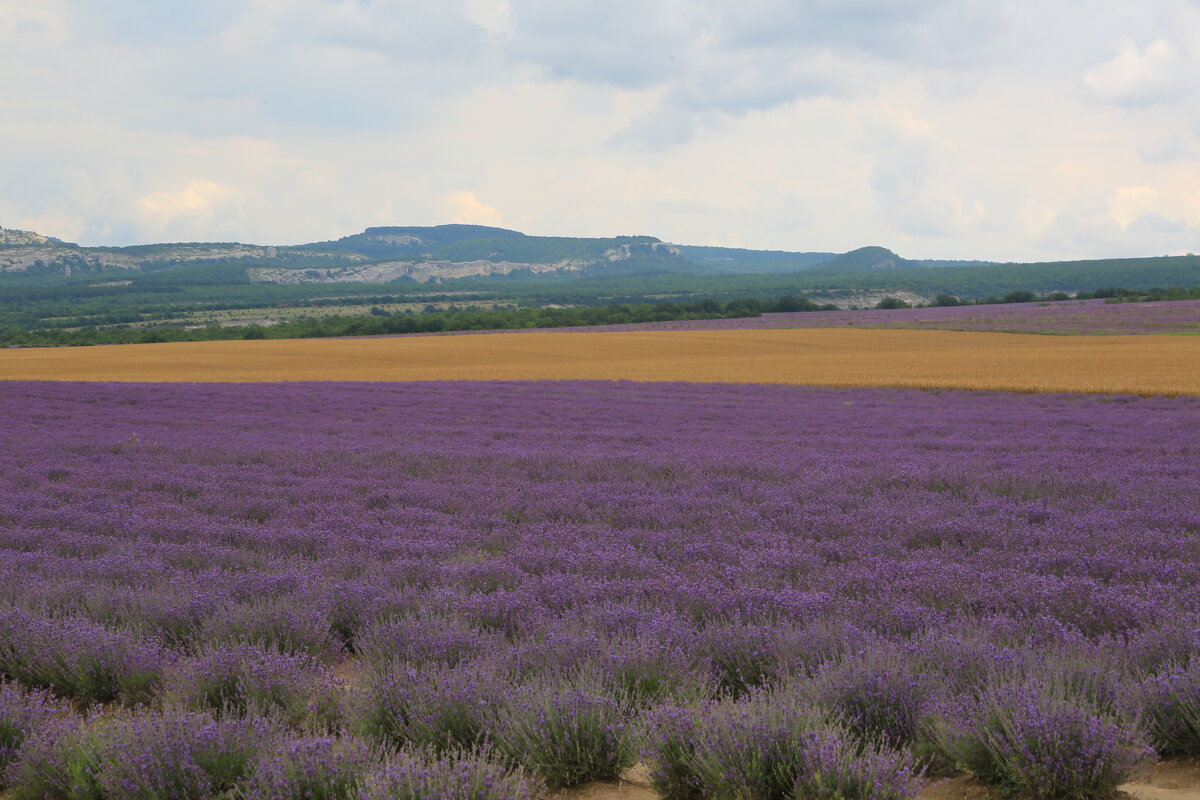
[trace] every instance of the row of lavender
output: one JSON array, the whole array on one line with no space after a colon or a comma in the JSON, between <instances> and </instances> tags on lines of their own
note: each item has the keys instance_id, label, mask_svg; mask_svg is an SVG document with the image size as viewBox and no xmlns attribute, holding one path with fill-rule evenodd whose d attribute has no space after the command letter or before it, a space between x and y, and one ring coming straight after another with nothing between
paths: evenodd
<instances>
[{"instance_id":1,"label":"row of lavender","mask_svg":"<svg viewBox=\"0 0 1200 800\"><path fill-rule=\"evenodd\" d=\"M771 313L745 318L672 321L550 329L560 331L717 330L811 328L913 328L1047 334L1113 335L1120 334L1200 333L1200 300L1191 300L1125 303L1107 303L1101 299L953 306L904 309L883 309ZM485 331L460 331L453 334L417 334L422 335L466 335ZM517 333L530 331L504 330L488 333Z\"/></svg>"},{"instance_id":2,"label":"row of lavender","mask_svg":"<svg viewBox=\"0 0 1200 800\"><path fill-rule=\"evenodd\" d=\"M1157 756L1200 752L1200 400L701 385L538 383L200 385L7 384L0 388L6 443L0 454L0 670L10 681L0 697L0 757L14 798L380 797L520 798L554 786L613 776L640 758L665 797L911 798L926 777L966 768L985 780L1043 797L1100 797Z\"/></svg>"}]
</instances>

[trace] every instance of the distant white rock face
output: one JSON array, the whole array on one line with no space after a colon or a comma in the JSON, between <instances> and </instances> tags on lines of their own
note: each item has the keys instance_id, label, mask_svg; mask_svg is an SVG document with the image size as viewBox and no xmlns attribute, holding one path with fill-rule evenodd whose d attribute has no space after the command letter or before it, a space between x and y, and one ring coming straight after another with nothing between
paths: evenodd
<instances>
[{"instance_id":1,"label":"distant white rock face","mask_svg":"<svg viewBox=\"0 0 1200 800\"><path fill-rule=\"evenodd\" d=\"M418 282L425 282L466 277L508 274L517 270L528 270L532 272L577 271L593 262L580 259L569 259L550 263L532 263L479 260L463 262L437 261L390 261L371 264L324 268L297 269L281 268L251 268L246 271L252 282L287 284L345 282L372 283L387 283L403 278L409 278Z\"/></svg>"},{"instance_id":2,"label":"distant white rock face","mask_svg":"<svg viewBox=\"0 0 1200 800\"><path fill-rule=\"evenodd\" d=\"M662 242L625 244L605 251L599 258L587 259L575 258L546 263L476 260L462 262L442 261L390 261L368 264L304 269L265 267L248 269L247 274L252 282L287 284L345 282L370 283L386 283L404 278L425 282L467 277L508 274L514 271L525 270L535 273L582 270L598 261L619 262L635 257L641 247L678 256L680 250L674 245ZM397 237L390 238L401 239L408 238L421 242L415 237Z\"/></svg>"},{"instance_id":3,"label":"distant white rock face","mask_svg":"<svg viewBox=\"0 0 1200 800\"><path fill-rule=\"evenodd\" d=\"M267 259L277 258L277 247L226 243L188 243L116 249L78 247L34 232L0 228L0 272L55 272L70 275L81 272L140 271L147 262L188 263L192 262ZM347 262L364 261L365 257L358 254L336 254L306 250L305 255L337 259Z\"/></svg>"},{"instance_id":4,"label":"distant white rock face","mask_svg":"<svg viewBox=\"0 0 1200 800\"><path fill-rule=\"evenodd\" d=\"M0 245L13 246L52 245L55 243L50 238L34 232L0 227Z\"/></svg>"},{"instance_id":5,"label":"distant white rock face","mask_svg":"<svg viewBox=\"0 0 1200 800\"><path fill-rule=\"evenodd\" d=\"M883 299L888 297L901 300L913 306L928 303L934 298L929 297L906 290L875 290L865 289L835 293L815 293L808 296L815 303L836 305L839 309L866 308L872 308Z\"/></svg>"},{"instance_id":6,"label":"distant white rock face","mask_svg":"<svg viewBox=\"0 0 1200 800\"><path fill-rule=\"evenodd\" d=\"M425 244L424 240L415 236L394 234L381 233L371 235L369 238L373 240L388 244L407 246L416 246Z\"/></svg>"}]
</instances>

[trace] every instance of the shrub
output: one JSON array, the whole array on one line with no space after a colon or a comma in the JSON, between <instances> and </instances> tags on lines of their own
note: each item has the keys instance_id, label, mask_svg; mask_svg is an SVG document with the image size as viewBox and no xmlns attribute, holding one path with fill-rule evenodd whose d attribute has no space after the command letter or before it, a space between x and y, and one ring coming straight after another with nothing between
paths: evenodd
<instances>
[{"instance_id":1,"label":"shrub","mask_svg":"<svg viewBox=\"0 0 1200 800\"><path fill-rule=\"evenodd\" d=\"M363 726L367 733L395 745L414 745L439 751L473 746L482 742L494 725L498 708L508 682L497 672L484 668L461 665L457 667L392 665L376 675L369 688Z\"/></svg>"},{"instance_id":2,"label":"shrub","mask_svg":"<svg viewBox=\"0 0 1200 800\"><path fill-rule=\"evenodd\" d=\"M164 714L139 714L118 719L106 727L100 753L98 783L105 797L127 800L181 800L210 798L229 791L246 773L264 740L269 739L270 729L260 720L217 720L205 714L169 712Z\"/></svg>"},{"instance_id":3,"label":"shrub","mask_svg":"<svg viewBox=\"0 0 1200 800\"><path fill-rule=\"evenodd\" d=\"M104 726L99 723L88 725L78 718L59 718L44 726L26 741L6 773L6 781L11 788L8 800L104 800L98 780L100 764L100 750L104 736Z\"/></svg>"},{"instance_id":4,"label":"shrub","mask_svg":"<svg viewBox=\"0 0 1200 800\"><path fill-rule=\"evenodd\" d=\"M13 761L23 743L57 718L64 716L70 710L61 702L55 701L46 692L25 689L14 683L0 684L0 788L4 787L4 772Z\"/></svg>"},{"instance_id":5,"label":"shrub","mask_svg":"<svg viewBox=\"0 0 1200 800\"><path fill-rule=\"evenodd\" d=\"M96 716L89 720L63 719L47 727L43 733L29 740L10 771L15 800L62 798L69 800L206 800L231 790L244 774L262 743L270 739L271 731L263 722L242 720L219 721L207 715L194 713L139 713Z\"/></svg>"},{"instance_id":6,"label":"shrub","mask_svg":"<svg viewBox=\"0 0 1200 800\"><path fill-rule=\"evenodd\" d=\"M0 613L0 672L23 682L80 698L100 702L119 700L127 704L135 704L150 697L168 660L167 652L154 641L142 639L127 631L114 629L83 619L70 617L52 618L36 616L15 609Z\"/></svg>"},{"instance_id":7,"label":"shrub","mask_svg":"<svg viewBox=\"0 0 1200 800\"><path fill-rule=\"evenodd\" d=\"M355 800L533 800L536 786L520 772L510 771L486 751L461 751L440 757L432 757L419 752L402 753L392 759L380 770L366 776Z\"/></svg>"},{"instance_id":8,"label":"shrub","mask_svg":"<svg viewBox=\"0 0 1200 800\"><path fill-rule=\"evenodd\" d=\"M622 637L608 641L604 647L604 652L592 659L592 665L606 685L629 707L651 706L668 698L689 694L702 694L711 689L707 682L696 677L693 660L681 647L649 637Z\"/></svg>"},{"instance_id":9,"label":"shrub","mask_svg":"<svg viewBox=\"0 0 1200 800\"><path fill-rule=\"evenodd\" d=\"M285 652L307 653L315 657L330 656L340 651L342 646L333 633L329 621L320 610L304 603L296 598L282 597L233 604L219 611L205 621L200 634L201 640L206 643L248 643Z\"/></svg>"},{"instance_id":10,"label":"shrub","mask_svg":"<svg viewBox=\"0 0 1200 800\"><path fill-rule=\"evenodd\" d=\"M1147 723L1155 749L1163 756L1176 755L1200 757L1200 657L1193 657L1187 666L1169 669L1144 681L1142 694Z\"/></svg>"},{"instance_id":11,"label":"shrub","mask_svg":"<svg viewBox=\"0 0 1200 800\"><path fill-rule=\"evenodd\" d=\"M650 781L655 790L666 800L688 800L700 795L701 785L695 769L695 752L698 718L702 712L699 706L689 707L663 706L652 711L646 716L645 727L646 755L650 765Z\"/></svg>"},{"instance_id":12,"label":"shrub","mask_svg":"<svg viewBox=\"0 0 1200 800\"><path fill-rule=\"evenodd\" d=\"M897 800L914 797L924 782L911 755L878 742L865 743L812 706L802 695L789 690L759 693L741 701L710 704L692 721L671 720L657 750L661 754L662 744L691 728L695 731L693 752L688 756L685 746L668 754L675 763L673 779L667 785L679 800L697 795L716 800L797 800Z\"/></svg>"},{"instance_id":13,"label":"shrub","mask_svg":"<svg viewBox=\"0 0 1200 800\"><path fill-rule=\"evenodd\" d=\"M819 730L808 733L802 740L803 768L794 785L793 796L797 800L903 800L916 797L925 782L911 755L907 751L893 749L881 743L856 741L835 731Z\"/></svg>"},{"instance_id":14,"label":"shrub","mask_svg":"<svg viewBox=\"0 0 1200 800\"><path fill-rule=\"evenodd\" d=\"M750 796L758 800L790 800L799 777L804 773L800 740L804 732L813 728L816 721L796 705L784 702L773 693L760 693L745 700L712 704L705 707L696 727L694 750L691 760L694 779L703 796L717 800L739 800Z\"/></svg>"},{"instance_id":15,"label":"shrub","mask_svg":"<svg viewBox=\"0 0 1200 800\"><path fill-rule=\"evenodd\" d=\"M711 675L719 691L738 698L782 675L778 642L779 632L775 626L764 624L727 623L706 629L701 636L699 644L700 651L709 661Z\"/></svg>"},{"instance_id":16,"label":"shrub","mask_svg":"<svg viewBox=\"0 0 1200 800\"><path fill-rule=\"evenodd\" d=\"M1088 798L1110 796L1123 781L1154 757L1135 723L1110 711L1096 710L1070 695L1061 682L1045 680L1038 682L995 682L983 688L976 697L959 700L940 725L939 737L945 750L963 767L984 781L1037 798Z\"/></svg>"},{"instance_id":17,"label":"shrub","mask_svg":"<svg viewBox=\"0 0 1200 800\"><path fill-rule=\"evenodd\" d=\"M586 680L575 686L552 680L523 688L503 710L496 734L497 744L503 754L554 787L568 787L592 780L612 780L633 763L635 755L630 734L619 703L602 692L596 682Z\"/></svg>"},{"instance_id":18,"label":"shrub","mask_svg":"<svg viewBox=\"0 0 1200 800\"><path fill-rule=\"evenodd\" d=\"M305 654L280 652L245 643L234 643L203 648L197 655L179 660L165 673L163 695L165 705L237 716L253 715L277 718L287 725L297 727L307 722L335 726L340 720L340 711L332 685L316 660Z\"/></svg>"},{"instance_id":19,"label":"shrub","mask_svg":"<svg viewBox=\"0 0 1200 800\"><path fill-rule=\"evenodd\" d=\"M356 642L357 649L367 662L384 669L390 663L435 664L454 666L480 650L487 650L487 644L496 637L480 632L466 622L452 617L425 614L380 620L364 627Z\"/></svg>"},{"instance_id":20,"label":"shrub","mask_svg":"<svg viewBox=\"0 0 1200 800\"><path fill-rule=\"evenodd\" d=\"M899 746L909 746L921 735L921 722L934 695L929 677L919 673L902 657L883 651L869 651L862 655L833 664L822 671L817 683L817 696L845 722L849 729L859 737L877 739Z\"/></svg>"},{"instance_id":21,"label":"shrub","mask_svg":"<svg viewBox=\"0 0 1200 800\"><path fill-rule=\"evenodd\" d=\"M303 798L307 800L349 800L356 797L360 781L379 759L366 744L356 739L347 737L309 737L284 742L259 760L244 785L243 794L245 800L277 800L281 798Z\"/></svg>"}]
</instances>

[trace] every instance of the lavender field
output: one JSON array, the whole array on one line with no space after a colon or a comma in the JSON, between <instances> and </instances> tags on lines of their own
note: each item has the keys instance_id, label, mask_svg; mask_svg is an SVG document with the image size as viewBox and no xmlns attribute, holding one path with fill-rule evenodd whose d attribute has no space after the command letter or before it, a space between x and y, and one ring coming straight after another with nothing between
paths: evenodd
<instances>
[{"instance_id":1,"label":"lavender field","mask_svg":"<svg viewBox=\"0 0 1200 800\"><path fill-rule=\"evenodd\" d=\"M965 771L1006 791L1042 798L1104 798L1159 757L1200 756L1200 399L826 389L751 385L467 382L407 384L123 384L11 383L0 385L6 442L0 454L0 766L11 798L526 798L645 765L664 798L909 798L938 777Z\"/></svg>"},{"instance_id":2,"label":"lavender field","mask_svg":"<svg viewBox=\"0 0 1200 800\"><path fill-rule=\"evenodd\" d=\"M1102 299L1034 303L993 304L901 309L767 313L757 317L723 319L671 321L548 329L564 331L655 330L716 330L859 327L864 328L909 328L1067 335L1169 334L1200 334L1200 301L1190 300L1125 303L1107 303ZM411 335L470 335L486 331L457 331L449 333ZM518 333L522 330L502 330L487 333Z\"/></svg>"}]
</instances>

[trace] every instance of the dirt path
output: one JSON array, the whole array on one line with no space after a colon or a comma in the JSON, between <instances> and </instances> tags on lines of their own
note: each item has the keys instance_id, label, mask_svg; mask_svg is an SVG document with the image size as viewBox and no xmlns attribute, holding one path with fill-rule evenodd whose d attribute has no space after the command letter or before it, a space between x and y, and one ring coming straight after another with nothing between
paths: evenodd
<instances>
[{"instance_id":1,"label":"dirt path","mask_svg":"<svg viewBox=\"0 0 1200 800\"><path fill-rule=\"evenodd\" d=\"M1123 785L1124 796L1135 800L1200 800L1200 762L1193 760L1175 760L1158 764L1147 779ZM650 788L645 766L638 765L624 774L620 783L592 783L556 794L553 800L659 800L659 795ZM919 800L1002 800L1002 795L966 776L933 782L920 793ZM1006 800L1020 800L1011 797Z\"/></svg>"}]
</instances>

